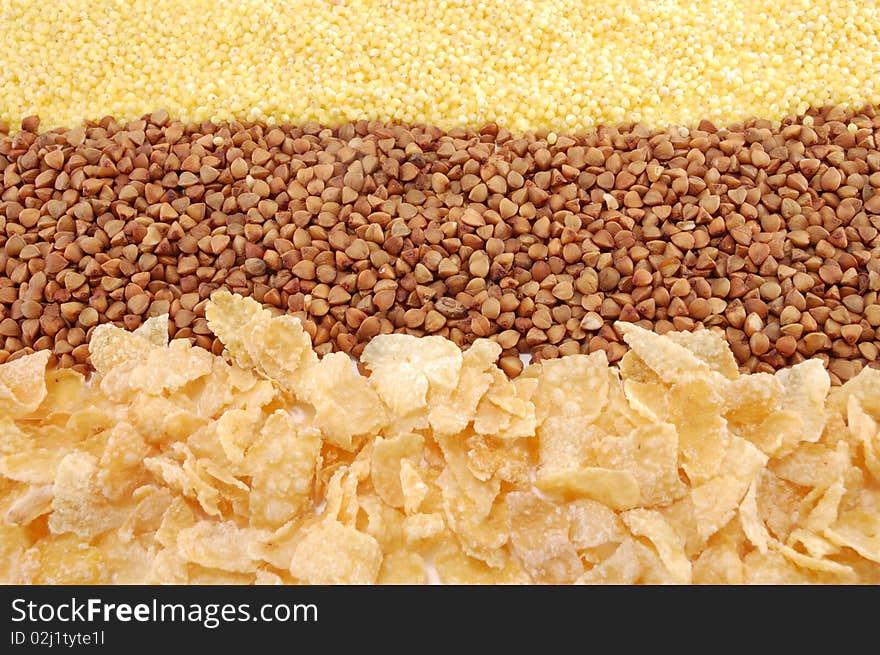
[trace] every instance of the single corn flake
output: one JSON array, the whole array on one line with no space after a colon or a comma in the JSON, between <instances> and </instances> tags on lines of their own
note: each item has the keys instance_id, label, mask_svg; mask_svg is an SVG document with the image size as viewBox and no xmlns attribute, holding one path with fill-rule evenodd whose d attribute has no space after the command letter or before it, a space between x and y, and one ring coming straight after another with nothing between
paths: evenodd
<instances>
[{"instance_id":1,"label":"single corn flake","mask_svg":"<svg viewBox=\"0 0 880 655\"><path fill-rule=\"evenodd\" d=\"M596 461L593 445L605 436L605 432L599 427L576 418L561 416L553 416L545 419L537 432L538 440L538 456L539 472L561 469L567 470L575 468L594 465Z\"/></svg>"},{"instance_id":2,"label":"single corn flake","mask_svg":"<svg viewBox=\"0 0 880 655\"><path fill-rule=\"evenodd\" d=\"M209 327L224 345L235 362L243 368L253 368L285 390L296 393L299 385L308 375L309 370L317 363L317 357L311 347L311 340L298 319L289 315L275 316L252 299L231 294L225 290L217 290L206 307L206 316Z\"/></svg>"},{"instance_id":3,"label":"single corn flake","mask_svg":"<svg viewBox=\"0 0 880 655\"><path fill-rule=\"evenodd\" d=\"M244 461L246 453L258 436L261 417L259 413L238 409L232 409L223 413L214 424L217 438L227 459L233 463L240 463Z\"/></svg>"},{"instance_id":4,"label":"single corn flake","mask_svg":"<svg viewBox=\"0 0 880 655\"><path fill-rule=\"evenodd\" d=\"M400 459L400 483L403 500L403 506L404 510L407 515L413 515L418 512L429 491L429 487L423 480L416 466L408 459Z\"/></svg>"},{"instance_id":5,"label":"single corn flake","mask_svg":"<svg viewBox=\"0 0 880 655\"><path fill-rule=\"evenodd\" d=\"M535 581L554 583L572 582L583 574L583 565L570 539L571 519L564 507L544 500L530 492L512 492L507 495L511 549Z\"/></svg>"},{"instance_id":6,"label":"single corn flake","mask_svg":"<svg viewBox=\"0 0 880 655\"><path fill-rule=\"evenodd\" d=\"M142 392L157 394L176 391L192 382L210 374L212 366L212 354L201 348L191 346L187 340L179 339L171 342L167 348L155 347L144 339L124 332L135 343L146 344L147 349L134 358L117 364L103 375L100 383L101 389L111 400L120 401L128 399L133 393Z\"/></svg>"},{"instance_id":7,"label":"single corn flake","mask_svg":"<svg viewBox=\"0 0 880 655\"><path fill-rule=\"evenodd\" d=\"M109 324L102 324L94 328L91 335L89 344L90 360L96 371L100 376L104 376L119 366L139 364L151 351L161 348L145 336L127 331Z\"/></svg>"},{"instance_id":8,"label":"single corn flake","mask_svg":"<svg viewBox=\"0 0 880 655\"><path fill-rule=\"evenodd\" d=\"M790 533L785 545L799 551L804 550L807 555L816 559L822 559L840 554L841 549L826 538L806 529L796 528Z\"/></svg>"},{"instance_id":9,"label":"single corn flake","mask_svg":"<svg viewBox=\"0 0 880 655\"><path fill-rule=\"evenodd\" d=\"M196 467L192 456L189 452L182 463L169 454L146 458L144 462L145 467L159 480L176 492L197 501L208 515L217 517L222 514L219 504L223 501L222 495L208 477Z\"/></svg>"},{"instance_id":10,"label":"single corn flake","mask_svg":"<svg viewBox=\"0 0 880 655\"><path fill-rule=\"evenodd\" d=\"M386 554L383 558L376 583L390 585L408 585L425 584L428 580L424 559L417 553L404 550L399 550Z\"/></svg>"},{"instance_id":11,"label":"single corn flake","mask_svg":"<svg viewBox=\"0 0 880 655\"><path fill-rule=\"evenodd\" d=\"M21 556L20 574L14 582L20 584L47 585L85 585L108 584L104 557L100 549L92 546L73 533L47 535L39 540Z\"/></svg>"},{"instance_id":12,"label":"single corn flake","mask_svg":"<svg viewBox=\"0 0 880 655\"><path fill-rule=\"evenodd\" d=\"M148 318L132 333L144 338L153 345L160 347L166 347L169 342L169 314L164 314Z\"/></svg>"},{"instance_id":13,"label":"single corn flake","mask_svg":"<svg viewBox=\"0 0 880 655\"><path fill-rule=\"evenodd\" d=\"M727 445L722 463L722 469L725 474L735 477L748 483L759 477L769 461L768 456L749 440L737 436L731 435L727 441Z\"/></svg>"},{"instance_id":14,"label":"single corn flake","mask_svg":"<svg viewBox=\"0 0 880 655\"><path fill-rule=\"evenodd\" d=\"M205 309L205 313L209 329L219 338L232 358L243 368L249 368L255 365L248 352L246 344L250 337L244 328L253 321L270 321L272 316L270 312L262 308L258 302L251 298L233 294L225 289L219 289L213 293Z\"/></svg>"},{"instance_id":15,"label":"single corn flake","mask_svg":"<svg viewBox=\"0 0 880 655\"><path fill-rule=\"evenodd\" d=\"M871 367L865 366L859 374L849 380L839 388L834 391L829 399L829 406L833 408L835 404L842 404L844 410L850 396L855 396L866 413L876 421L880 421L880 371Z\"/></svg>"},{"instance_id":16,"label":"single corn flake","mask_svg":"<svg viewBox=\"0 0 880 655\"><path fill-rule=\"evenodd\" d=\"M404 536L411 545L427 542L432 542L446 534L446 522L441 513L419 513L408 516L404 519Z\"/></svg>"},{"instance_id":17,"label":"single corn flake","mask_svg":"<svg viewBox=\"0 0 880 655\"><path fill-rule=\"evenodd\" d=\"M733 424L747 426L760 423L781 409L784 390L783 384L778 377L765 373L754 373L749 375L743 375L732 380L725 388L725 416Z\"/></svg>"},{"instance_id":18,"label":"single corn flake","mask_svg":"<svg viewBox=\"0 0 880 655\"><path fill-rule=\"evenodd\" d=\"M676 584L690 584L692 575L691 564L684 551L684 545L680 537L660 513L654 510L640 509L635 509L621 514L621 519L634 536L645 537L652 543L658 556Z\"/></svg>"},{"instance_id":19,"label":"single corn flake","mask_svg":"<svg viewBox=\"0 0 880 655\"><path fill-rule=\"evenodd\" d=\"M100 536L92 544L101 552L103 559L103 574L108 584L118 585L127 584L142 584L148 574L153 560L157 552L156 543L149 537L127 538L117 531L111 531Z\"/></svg>"},{"instance_id":20,"label":"single corn flake","mask_svg":"<svg viewBox=\"0 0 880 655\"><path fill-rule=\"evenodd\" d=\"M64 443L60 440L53 439L46 443L23 431L10 419L0 418L0 476L7 479L36 485L51 484L54 480L57 467L70 450L70 445Z\"/></svg>"},{"instance_id":21,"label":"single corn flake","mask_svg":"<svg viewBox=\"0 0 880 655\"><path fill-rule=\"evenodd\" d=\"M809 359L792 367L778 371L775 375L783 387L782 406L802 419L800 429L787 435L785 440L793 445L801 441L814 442L820 440L826 419L825 401L830 388L830 378L821 361L817 359Z\"/></svg>"},{"instance_id":22,"label":"single corn flake","mask_svg":"<svg viewBox=\"0 0 880 655\"><path fill-rule=\"evenodd\" d=\"M845 513L836 521L834 525L824 531L825 536L833 543L839 546L851 548L863 557L876 563L880 563L880 516L876 511L872 512L863 510L852 510Z\"/></svg>"},{"instance_id":23,"label":"single corn flake","mask_svg":"<svg viewBox=\"0 0 880 655\"><path fill-rule=\"evenodd\" d=\"M624 340L637 355L667 384L672 384L685 376L703 375L707 377L711 369L707 363L698 357L687 348L669 339L631 323L617 322L614 327L621 332Z\"/></svg>"},{"instance_id":24,"label":"single corn flake","mask_svg":"<svg viewBox=\"0 0 880 655\"><path fill-rule=\"evenodd\" d=\"M311 529L299 542L294 550L290 566L290 572L292 576L308 584L372 584L376 581L382 562L382 553L379 545L373 537L332 520L328 520Z\"/></svg>"},{"instance_id":25,"label":"single corn flake","mask_svg":"<svg viewBox=\"0 0 880 655\"><path fill-rule=\"evenodd\" d=\"M682 375L669 389L670 421L676 426L683 468L692 484L698 484L719 475L724 456L729 444L730 434L727 424L722 415L724 404L723 396L719 389L720 377Z\"/></svg>"},{"instance_id":26,"label":"single corn flake","mask_svg":"<svg viewBox=\"0 0 880 655\"><path fill-rule=\"evenodd\" d=\"M298 391L298 396L315 407L314 423L320 429L326 440L343 449L350 450L354 448L356 438L364 435L377 433L386 421L386 413L379 397L367 381L354 370L348 356L343 353L327 354L319 363L310 368Z\"/></svg>"},{"instance_id":27,"label":"single corn flake","mask_svg":"<svg viewBox=\"0 0 880 655\"><path fill-rule=\"evenodd\" d=\"M51 511L54 494L53 485L30 486L16 497L7 510L4 518L8 524L19 526L27 526L35 520Z\"/></svg>"},{"instance_id":28,"label":"single corn flake","mask_svg":"<svg viewBox=\"0 0 880 655\"><path fill-rule=\"evenodd\" d=\"M499 484L490 482L465 486L459 484L457 476L448 468L437 477L437 482L442 492L442 504L446 523L458 538L463 550L470 556L484 561L492 567L502 566L504 559L502 548L508 541L506 506L502 503L496 504L490 503L499 493ZM474 491L482 489L482 493L474 495Z\"/></svg>"},{"instance_id":29,"label":"single corn flake","mask_svg":"<svg viewBox=\"0 0 880 655\"><path fill-rule=\"evenodd\" d=\"M816 489L810 490L777 476L770 469L765 469L758 480L757 495L757 503L759 514L770 533L778 540L784 542L791 530L797 527L801 516L799 510L810 493L816 493Z\"/></svg>"},{"instance_id":30,"label":"single corn flake","mask_svg":"<svg viewBox=\"0 0 880 655\"><path fill-rule=\"evenodd\" d=\"M316 468L318 464L321 446L320 434L314 428L301 426L295 423L288 413L282 410L277 410L267 418L257 438L246 454L244 466L251 479L248 505L252 522L257 527L277 528L308 508Z\"/></svg>"},{"instance_id":31,"label":"single corn flake","mask_svg":"<svg viewBox=\"0 0 880 655\"><path fill-rule=\"evenodd\" d=\"M671 331L664 334L666 339L686 349L695 357L706 364L712 370L731 380L739 378L739 368L731 350L729 346L722 336L710 330L702 329L691 332L683 331Z\"/></svg>"},{"instance_id":32,"label":"single corn flake","mask_svg":"<svg viewBox=\"0 0 880 655\"><path fill-rule=\"evenodd\" d=\"M52 512L49 517L49 529L56 534L71 532L85 539L90 539L97 535L120 526L126 518L125 512L119 507L113 506L99 491L97 482L98 462L93 455L78 450L64 457L58 467L53 488Z\"/></svg>"},{"instance_id":33,"label":"single corn flake","mask_svg":"<svg viewBox=\"0 0 880 655\"><path fill-rule=\"evenodd\" d=\"M624 585L635 584L641 576L643 567L633 540L627 536L619 545L612 554L583 574L576 582L580 584L591 585Z\"/></svg>"},{"instance_id":34,"label":"single corn flake","mask_svg":"<svg viewBox=\"0 0 880 655\"><path fill-rule=\"evenodd\" d=\"M375 336L365 347L361 360L371 372L369 381L395 416L403 418L419 410L426 408L429 389L444 395L451 393L457 385L460 377L463 359L461 351L454 343L439 336L430 336L421 338L400 334Z\"/></svg>"},{"instance_id":35,"label":"single corn flake","mask_svg":"<svg viewBox=\"0 0 880 655\"><path fill-rule=\"evenodd\" d=\"M34 543L33 539L28 536L28 528L0 520L0 584L7 585L22 583L22 566L25 553Z\"/></svg>"},{"instance_id":36,"label":"single corn flake","mask_svg":"<svg viewBox=\"0 0 880 655\"><path fill-rule=\"evenodd\" d=\"M704 585L741 585L744 580L744 567L737 548L736 542L730 539L721 539L717 543L713 543L703 550L693 564L693 583Z\"/></svg>"},{"instance_id":37,"label":"single corn flake","mask_svg":"<svg viewBox=\"0 0 880 655\"><path fill-rule=\"evenodd\" d=\"M622 542L626 536L623 525L615 512L601 503L587 499L581 499L568 503L566 507L570 521L570 537L573 545L578 549L595 548L611 542Z\"/></svg>"},{"instance_id":38,"label":"single corn flake","mask_svg":"<svg viewBox=\"0 0 880 655\"><path fill-rule=\"evenodd\" d=\"M34 411L40 406L47 394L45 378L47 364L50 355L49 351L43 350L0 365L0 413L15 418L28 414Z\"/></svg>"},{"instance_id":39,"label":"single corn flake","mask_svg":"<svg viewBox=\"0 0 880 655\"><path fill-rule=\"evenodd\" d=\"M126 518L125 522L120 526L119 535L124 541L148 533L152 536L159 528L163 518L173 499L172 494L165 488L152 485L145 485L136 489L132 494L132 499L136 504Z\"/></svg>"},{"instance_id":40,"label":"single corn flake","mask_svg":"<svg viewBox=\"0 0 880 655\"><path fill-rule=\"evenodd\" d=\"M177 536L177 547L184 559L204 567L226 571L247 573L257 571L257 562L249 554L251 544L267 534L261 531L250 528L240 528L233 521L220 522L203 520L180 530Z\"/></svg>"},{"instance_id":41,"label":"single corn flake","mask_svg":"<svg viewBox=\"0 0 880 655\"><path fill-rule=\"evenodd\" d=\"M640 504L641 496L638 482L633 474L627 471L592 467L585 467L579 469L540 471L534 485L543 492L568 498L589 498L617 510L623 510L636 507Z\"/></svg>"},{"instance_id":42,"label":"single corn flake","mask_svg":"<svg viewBox=\"0 0 880 655\"><path fill-rule=\"evenodd\" d=\"M818 558L803 554L784 544L774 540L771 543L771 547L778 551L787 559L800 568L813 572L831 574L841 582L851 582L854 577L854 572L852 568L846 565L838 563L828 558Z\"/></svg>"},{"instance_id":43,"label":"single corn flake","mask_svg":"<svg viewBox=\"0 0 880 655\"><path fill-rule=\"evenodd\" d=\"M597 465L604 468L627 471L635 478L639 488L641 504L648 506L667 504L682 496L686 489L679 476L679 445L677 433L674 424L654 422L639 427L623 436L610 435L593 441L593 450Z\"/></svg>"},{"instance_id":44,"label":"single corn flake","mask_svg":"<svg viewBox=\"0 0 880 655\"><path fill-rule=\"evenodd\" d=\"M190 583L190 571L191 565L175 550L161 550L156 554L146 575L145 580L146 584L165 585L182 585Z\"/></svg>"},{"instance_id":45,"label":"single corn flake","mask_svg":"<svg viewBox=\"0 0 880 655\"><path fill-rule=\"evenodd\" d=\"M851 395L847 403L847 420L848 428L855 442L861 445L866 468L875 481L880 483L880 427L875 419L865 412L857 396Z\"/></svg>"},{"instance_id":46,"label":"single corn flake","mask_svg":"<svg viewBox=\"0 0 880 655\"><path fill-rule=\"evenodd\" d=\"M203 567L197 564L189 563L187 567L188 580L187 584L192 585L250 585L254 584L255 578L255 573L242 573Z\"/></svg>"},{"instance_id":47,"label":"single corn flake","mask_svg":"<svg viewBox=\"0 0 880 655\"><path fill-rule=\"evenodd\" d=\"M539 424L553 416L560 416L588 423L598 416L607 401L609 390L608 364L604 351L598 351L589 355L573 355L562 358L542 361L540 364L531 366L524 372L526 378L536 376L539 382L532 398L535 408L537 420Z\"/></svg>"},{"instance_id":48,"label":"single corn flake","mask_svg":"<svg viewBox=\"0 0 880 655\"><path fill-rule=\"evenodd\" d=\"M478 433L504 439L514 439L534 436L537 424L536 410L532 400L540 380L533 378L519 377L510 381L502 371L495 369L492 373L492 383L477 407L473 422L474 431Z\"/></svg>"},{"instance_id":49,"label":"single corn flake","mask_svg":"<svg viewBox=\"0 0 880 655\"><path fill-rule=\"evenodd\" d=\"M693 504L696 526L700 540L706 541L735 516L742 500L749 487L749 483L733 476L720 476L692 488L690 496Z\"/></svg>"},{"instance_id":50,"label":"single corn flake","mask_svg":"<svg viewBox=\"0 0 880 655\"><path fill-rule=\"evenodd\" d=\"M360 512L359 521L356 525L360 532L370 535L377 541L383 553L395 552L406 547L406 537L404 532L405 516L400 510L387 505L375 494L365 490L358 494L358 503Z\"/></svg>"},{"instance_id":51,"label":"single corn flake","mask_svg":"<svg viewBox=\"0 0 880 655\"><path fill-rule=\"evenodd\" d=\"M820 533L837 521L841 502L844 496L846 489L843 476L826 488L819 499L803 520L804 527L816 533Z\"/></svg>"},{"instance_id":52,"label":"single corn flake","mask_svg":"<svg viewBox=\"0 0 880 655\"><path fill-rule=\"evenodd\" d=\"M743 530L750 541L762 554L767 552L770 544L771 538L763 521L760 515L757 500L757 493L758 481L753 481L750 485L743 499L740 504L739 513L739 517Z\"/></svg>"},{"instance_id":53,"label":"single corn flake","mask_svg":"<svg viewBox=\"0 0 880 655\"><path fill-rule=\"evenodd\" d=\"M280 585L285 584L284 580L278 575L266 569L258 569L255 577L254 584L260 586Z\"/></svg>"},{"instance_id":54,"label":"single corn flake","mask_svg":"<svg viewBox=\"0 0 880 655\"><path fill-rule=\"evenodd\" d=\"M751 585L789 585L807 584L812 581L805 572L777 551L770 551L762 552L758 550L754 550L743 556L744 583Z\"/></svg>"},{"instance_id":55,"label":"single corn flake","mask_svg":"<svg viewBox=\"0 0 880 655\"><path fill-rule=\"evenodd\" d=\"M488 480L494 477L502 482L506 482L516 487L528 486L532 480L533 458L532 440L524 438L514 440L480 435L472 435L467 438L468 452L468 468L479 480Z\"/></svg>"},{"instance_id":56,"label":"single corn flake","mask_svg":"<svg viewBox=\"0 0 880 655\"><path fill-rule=\"evenodd\" d=\"M176 551L178 535L183 529L193 527L197 521L195 514L190 506L184 498L176 496L167 507L162 516L160 524L155 534L156 541L167 549Z\"/></svg>"},{"instance_id":57,"label":"single corn flake","mask_svg":"<svg viewBox=\"0 0 880 655\"><path fill-rule=\"evenodd\" d=\"M86 382L82 374L72 369L52 369L45 372L46 395L39 406L35 411L39 416L42 423L60 423L65 421L88 401Z\"/></svg>"},{"instance_id":58,"label":"single corn flake","mask_svg":"<svg viewBox=\"0 0 880 655\"><path fill-rule=\"evenodd\" d=\"M533 582L517 559L502 553L503 565L498 567L491 567L481 560L470 557L455 542L445 542L433 554L432 562L440 579L444 584L461 585L499 585L528 584Z\"/></svg>"},{"instance_id":59,"label":"single corn flake","mask_svg":"<svg viewBox=\"0 0 880 655\"><path fill-rule=\"evenodd\" d=\"M487 339L479 339L463 354L459 380L454 389L448 393L442 391L432 394L428 420L433 431L440 435L456 434L464 430L475 417L478 405L493 382L492 370L499 373L494 364L501 352L501 346Z\"/></svg>"},{"instance_id":60,"label":"single corn flake","mask_svg":"<svg viewBox=\"0 0 880 655\"><path fill-rule=\"evenodd\" d=\"M311 347L310 337L304 330L300 321L294 317L283 315L267 321L257 321L246 328L249 337L246 341L248 352L258 371L284 389L296 393L303 380L308 378L318 359Z\"/></svg>"},{"instance_id":61,"label":"single corn flake","mask_svg":"<svg viewBox=\"0 0 880 655\"><path fill-rule=\"evenodd\" d=\"M669 413L667 390L666 385L653 381L644 381L633 379L626 379L623 383L624 393L631 408L647 420L653 422L662 422L667 420Z\"/></svg>"},{"instance_id":62,"label":"single corn flake","mask_svg":"<svg viewBox=\"0 0 880 655\"><path fill-rule=\"evenodd\" d=\"M481 480L474 475L468 464L468 450L466 442L460 435L451 437L442 437L437 439L446 461L447 467L443 474L447 474L445 483L438 481L444 489L444 495L464 496L470 505L469 516L476 521L480 521L488 515L500 491L500 483L497 479Z\"/></svg>"},{"instance_id":63,"label":"single corn flake","mask_svg":"<svg viewBox=\"0 0 880 655\"><path fill-rule=\"evenodd\" d=\"M662 388L666 388L666 383L634 350L630 349L624 355L617 365L617 370L622 380L634 381Z\"/></svg>"},{"instance_id":64,"label":"single corn flake","mask_svg":"<svg viewBox=\"0 0 880 655\"><path fill-rule=\"evenodd\" d=\"M299 517L290 521L274 531L251 543L248 554L253 558L265 563L279 570L286 571L289 567L298 544L322 518L315 515Z\"/></svg>"},{"instance_id":65,"label":"single corn flake","mask_svg":"<svg viewBox=\"0 0 880 655\"><path fill-rule=\"evenodd\" d=\"M768 468L778 477L803 487L817 487L826 488L843 475L844 471L849 465L849 458L848 453L817 443L803 442L792 453L782 458L773 460Z\"/></svg>"},{"instance_id":66,"label":"single corn flake","mask_svg":"<svg viewBox=\"0 0 880 655\"><path fill-rule=\"evenodd\" d=\"M371 472L373 485L380 498L390 506L399 508L404 506L405 501L404 490L401 483L402 465L406 462L411 467L419 462L425 438L418 434L406 433L387 439L378 437L373 445Z\"/></svg>"},{"instance_id":67,"label":"single corn flake","mask_svg":"<svg viewBox=\"0 0 880 655\"><path fill-rule=\"evenodd\" d=\"M114 502L118 502L129 496L138 483L143 467L143 459L151 453L151 449L143 437L128 422L122 421L106 432L104 449L99 462L100 466L95 482L102 495Z\"/></svg>"}]
</instances>

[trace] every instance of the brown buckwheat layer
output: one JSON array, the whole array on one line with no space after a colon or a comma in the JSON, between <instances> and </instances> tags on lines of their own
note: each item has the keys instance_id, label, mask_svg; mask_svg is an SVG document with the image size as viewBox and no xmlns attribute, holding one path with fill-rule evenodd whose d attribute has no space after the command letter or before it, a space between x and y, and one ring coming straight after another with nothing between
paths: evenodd
<instances>
[{"instance_id":1,"label":"brown buckwheat layer","mask_svg":"<svg viewBox=\"0 0 880 655\"><path fill-rule=\"evenodd\" d=\"M634 322L660 333L704 327L723 332L743 370L768 372L815 356L826 362L835 384L848 379L878 358L880 315L880 156L878 108L827 107L776 126L760 119L722 129L704 121L697 129L600 128L578 137L543 133L517 137L490 124L479 131L357 122L329 130L316 124L271 127L260 123L174 123L164 110L125 125L108 118L82 127L38 133L39 120L28 117L19 132L0 134L0 362L40 349L51 349L59 365L87 369L89 336L96 324L111 323L133 329L148 317L170 312L172 336L187 337L218 354L223 347L209 331L203 310L212 291L224 287L301 318L319 353L341 350L358 356L367 340L380 333L440 334L463 346L489 335L503 346L502 368L511 375L521 370L520 351L544 358L603 349L614 362L627 350L612 322Z\"/></svg>"}]
</instances>

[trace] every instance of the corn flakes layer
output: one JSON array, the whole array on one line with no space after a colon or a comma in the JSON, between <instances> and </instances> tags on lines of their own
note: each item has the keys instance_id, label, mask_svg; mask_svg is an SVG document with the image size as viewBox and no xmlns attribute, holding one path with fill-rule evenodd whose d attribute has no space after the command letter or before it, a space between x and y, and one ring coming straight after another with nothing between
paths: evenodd
<instances>
[{"instance_id":1,"label":"corn flakes layer","mask_svg":"<svg viewBox=\"0 0 880 655\"><path fill-rule=\"evenodd\" d=\"M152 318L132 333L106 324L95 329L91 346L96 373L88 380L71 369L48 369L46 351L0 365L0 582L41 584L178 583L336 584L341 583L707 583L880 583L880 371L868 369L834 390L820 361L812 359L776 373L741 375L726 344L710 332L655 334L633 325L619 325L631 350L612 368L601 351L535 363L512 381L498 368L499 345L480 339L466 353L444 338L380 335L367 344L361 363L369 375L361 375L343 353L317 358L298 318L273 315L252 299L217 291L207 308L207 322L226 347L222 357L167 336L167 317Z\"/></svg>"}]
</instances>

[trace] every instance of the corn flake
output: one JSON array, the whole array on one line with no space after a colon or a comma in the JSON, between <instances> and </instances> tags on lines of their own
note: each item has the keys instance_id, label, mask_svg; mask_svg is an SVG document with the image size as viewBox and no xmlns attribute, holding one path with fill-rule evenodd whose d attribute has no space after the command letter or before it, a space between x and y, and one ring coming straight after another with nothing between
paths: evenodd
<instances>
[{"instance_id":1,"label":"corn flake","mask_svg":"<svg viewBox=\"0 0 880 655\"><path fill-rule=\"evenodd\" d=\"M233 521L219 522L203 520L179 531L176 541L177 547L185 560L207 568L233 572L248 573L256 571L257 563L249 553L251 544L266 535L261 531L250 528L239 528Z\"/></svg>"},{"instance_id":2,"label":"corn flake","mask_svg":"<svg viewBox=\"0 0 880 655\"><path fill-rule=\"evenodd\" d=\"M383 558L380 546L374 538L357 530L334 521L329 520L314 527L301 539L294 550L290 566L291 575L307 584L371 584L376 582Z\"/></svg>"},{"instance_id":3,"label":"corn flake","mask_svg":"<svg viewBox=\"0 0 880 655\"><path fill-rule=\"evenodd\" d=\"M626 471L593 467L585 467L580 469L558 470L539 472L535 485L543 492L569 498L589 498L617 510L629 509L639 505L641 497L638 481L630 472Z\"/></svg>"},{"instance_id":4,"label":"corn flake","mask_svg":"<svg viewBox=\"0 0 880 655\"><path fill-rule=\"evenodd\" d=\"M543 361L526 369L524 375L537 377L539 383L532 396L538 423L542 423L550 417L563 417L588 423L597 417L605 405L609 392L609 379L607 375L607 359L603 350L587 355L574 355L563 358Z\"/></svg>"},{"instance_id":5,"label":"corn flake","mask_svg":"<svg viewBox=\"0 0 880 655\"><path fill-rule=\"evenodd\" d=\"M320 434L314 428L301 426L295 423L287 412L278 410L267 418L257 439L247 452L244 463L244 467L251 479L248 507L253 524L260 527L277 528L305 510L310 505L310 494L321 448Z\"/></svg>"},{"instance_id":6,"label":"corn flake","mask_svg":"<svg viewBox=\"0 0 880 655\"><path fill-rule=\"evenodd\" d=\"M690 584L692 575L691 564L684 551L684 544L678 534L660 513L653 510L635 509L621 514L621 519L634 536L647 538L652 544L657 554L670 575L673 582L677 584Z\"/></svg>"},{"instance_id":7,"label":"corn flake","mask_svg":"<svg viewBox=\"0 0 880 655\"><path fill-rule=\"evenodd\" d=\"M309 374L303 381L298 394L315 408L314 422L327 440L343 449L350 450L354 448L356 437L377 433L386 421L385 411L378 396L365 379L355 372L348 356L342 353L327 354L319 363L310 367Z\"/></svg>"},{"instance_id":8,"label":"corn flake","mask_svg":"<svg viewBox=\"0 0 880 655\"><path fill-rule=\"evenodd\" d=\"M76 451L64 457L59 464L53 487L52 511L49 517L49 529L56 534L71 532L85 539L89 539L108 530L119 527L125 521L125 513L122 508L114 507L100 492L98 485L98 463L95 457L87 453Z\"/></svg>"},{"instance_id":9,"label":"corn flake","mask_svg":"<svg viewBox=\"0 0 880 655\"><path fill-rule=\"evenodd\" d=\"M678 344L670 338L666 338L631 323L617 322L614 327L622 333L624 340L632 350L664 383L673 384L682 377L700 375L707 377L712 369L705 361L697 356L687 347ZM693 343L697 342L693 337L684 337Z\"/></svg>"},{"instance_id":10,"label":"corn flake","mask_svg":"<svg viewBox=\"0 0 880 655\"><path fill-rule=\"evenodd\" d=\"M577 580L577 584L602 585L622 585L635 584L639 579L642 573L643 567L633 540L627 537L610 555L587 571Z\"/></svg>"},{"instance_id":11,"label":"corn flake","mask_svg":"<svg viewBox=\"0 0 880 655\"><path fill-rule=\"evenodd\" d=\"M404 506L406 500L402 483L403 463L408 463L408 475L418 475L414 468L420 458L423 447L424 439L420 434L407 433L390 438L377 438L373 445L371 474L373 485L381 499L390 506L399 508Z\"/></svg>"},{"instance_id":12,"label":"corn flake","mask_svg":"<svg viewBox=\"0 0 880 655\"><path fill-rule=\"evenodd\" d=\"M50 353L46 351L39 351L0 365L0 413L4 414L13 418L27 414L37 409L43 401L47 393L45 378L45 373Z\"/></svg>"},{"instance_id":13,"label":"corn flake","mask_svg":"<svg viewBox=\"0 0 880 655\"><path fill-rule=\"evenodd\" d=\"M460 349L452 342L437 336L418 338L402 334L378 335L366 345L361 360L371 372L369 382L376 390L382 400L396 416L403 418L427 407L427 397L429 390L442 396L450 394L457 386L461 373L463 358Z\"/></svg>"}]
</instances>

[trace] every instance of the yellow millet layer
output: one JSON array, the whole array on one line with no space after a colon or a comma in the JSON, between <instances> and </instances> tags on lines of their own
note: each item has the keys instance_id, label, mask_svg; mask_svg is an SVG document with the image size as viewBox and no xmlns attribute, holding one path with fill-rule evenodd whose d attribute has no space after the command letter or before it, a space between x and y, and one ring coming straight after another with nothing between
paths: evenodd
<instances>
[{"instance_id":1,"label":"yellow millet layer","mask_svg":"<svg viewBox=\"0 0 880 655\"><path fill-rule=\"evenodd\" d=\"M824 104L880 104L880 3L876 0L554 0L512 3L508 0L363 1L359 0L157 0L135 3L112 0L49 2L2 0L0 8L0 120L16 122L28 114L40 114L44 126L79 124L80 119L109 115L130 119L162 106L183 120L257 119L296 122L312 120L331 125L361 117L447 126L495 122L518 132L533 129L577 131L599 123L638 122L692 124L705 118L724 123L752 116L774 119Z\"/></svg>"}]
</instances>

